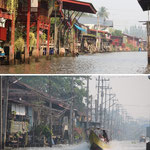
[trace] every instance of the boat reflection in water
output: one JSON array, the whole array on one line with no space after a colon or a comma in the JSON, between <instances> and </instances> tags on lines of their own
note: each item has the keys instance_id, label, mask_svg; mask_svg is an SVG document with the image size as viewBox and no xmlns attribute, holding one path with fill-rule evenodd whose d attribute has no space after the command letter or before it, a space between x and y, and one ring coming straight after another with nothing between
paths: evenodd
<instances>
[{"instance_id":1,"label":"boat reflection in water","mask_svg":"<svg viewBox=\"0 0 150 150\"><path fill-rule=\"evenodd\" d=\"M108 136L105 130L100 129L96 128L97 129L92 129L90 130L89 139L91 146L90 145L90 150L102 150L110 148Z\"/></svg>"}]
</instances>

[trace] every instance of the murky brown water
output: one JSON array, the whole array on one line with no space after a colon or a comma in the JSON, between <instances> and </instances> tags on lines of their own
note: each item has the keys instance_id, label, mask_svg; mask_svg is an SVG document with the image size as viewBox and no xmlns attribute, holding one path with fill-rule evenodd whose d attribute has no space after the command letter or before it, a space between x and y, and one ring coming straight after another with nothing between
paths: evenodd
<instances>
[{"instance_id":1,"label":"murky brown water","mask_svg":"<svg viewBox=\"0 0 150 150\"><path fill-rule=\"evenodd\" d=\"M147 52L116 52L114 53L101 53L90 55L84 55L77 57L68 57L52 58L52 60L47 60L44 58L40 59L40 62L36 63L18 65L10 66L0 66L0 73L3 74L137 74L150 73L150 66L147 66Z\"/></svg>"}]
</instances>

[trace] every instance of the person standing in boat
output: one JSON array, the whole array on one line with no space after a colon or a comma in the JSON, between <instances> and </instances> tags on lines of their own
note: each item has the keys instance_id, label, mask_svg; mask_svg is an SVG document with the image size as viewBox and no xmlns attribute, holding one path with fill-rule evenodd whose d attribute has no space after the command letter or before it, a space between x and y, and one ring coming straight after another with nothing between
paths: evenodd
<instances>
[{"instance_id":1,"label":"person standing in boat","mask_svg":"<svg viewBox=\"0 0 150 150\"><path fill-rule=\"evenodd\" d=\"M109 142L108 136L105 130L103 130L103 136L105 141L108 142Z\"/></svg>"}]
</instances>

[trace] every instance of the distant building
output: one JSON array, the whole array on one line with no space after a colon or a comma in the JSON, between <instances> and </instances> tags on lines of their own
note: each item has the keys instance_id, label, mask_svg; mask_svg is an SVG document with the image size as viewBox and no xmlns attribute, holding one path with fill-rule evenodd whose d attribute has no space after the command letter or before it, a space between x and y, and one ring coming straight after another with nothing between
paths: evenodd
<instances>
[{"instance_id":1,"label":"distant building","mask_svg":"<svg viewBox=\"0 0 150 150\"><path fill-rule=\"evenodd\" d=\"M89 27L89 29L97 29L97 25L99 24L101 28L102 30L102 28L106 28L113 27L113 21L111 20L106 20L102 18L98 18L100 19L98 21L97 17L86 17L84 16L79 19L79 23L83 24Z\"/></svg>"}]
</instances>

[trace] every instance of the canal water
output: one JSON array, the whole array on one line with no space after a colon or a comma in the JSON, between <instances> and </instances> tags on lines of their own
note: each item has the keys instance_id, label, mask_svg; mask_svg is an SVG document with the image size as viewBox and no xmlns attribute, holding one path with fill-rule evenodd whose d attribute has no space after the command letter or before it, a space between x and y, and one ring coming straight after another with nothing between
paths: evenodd
<instances>
[{"instance_id":1,"label":"canal water","mask_svg":"<svg viewBox=\"0 0 150 150\"><path fill-rule=\"evenodd\" d=\"M10 66L0 66L0 74L139 74L150 73L150 66L147 66L147 52L114 52L110 53L101 53L93 54L81 55L77 57L66 57L52 58L52 60L47 60L44 58L40 59L40 62L37 63L33 62L30 64L26 64Z\"/></svg>"},{"instance_id":2,"label":"canal water","mask_svg":"<svg viewBox=\"0 0 150 150\"><path fill-rule=\"evenodd\" d=\"M119 141L113 141L111 144L111 148L108 150L146 150L146 143L141 143L129 141L117 142ZM86 143L82 143L80 144L71 146L67 145L61 145L51 148L26 148L22 149L22 148L16 150L90 150L89 147L90 146Z\"/></svg>"}]
</instances>

